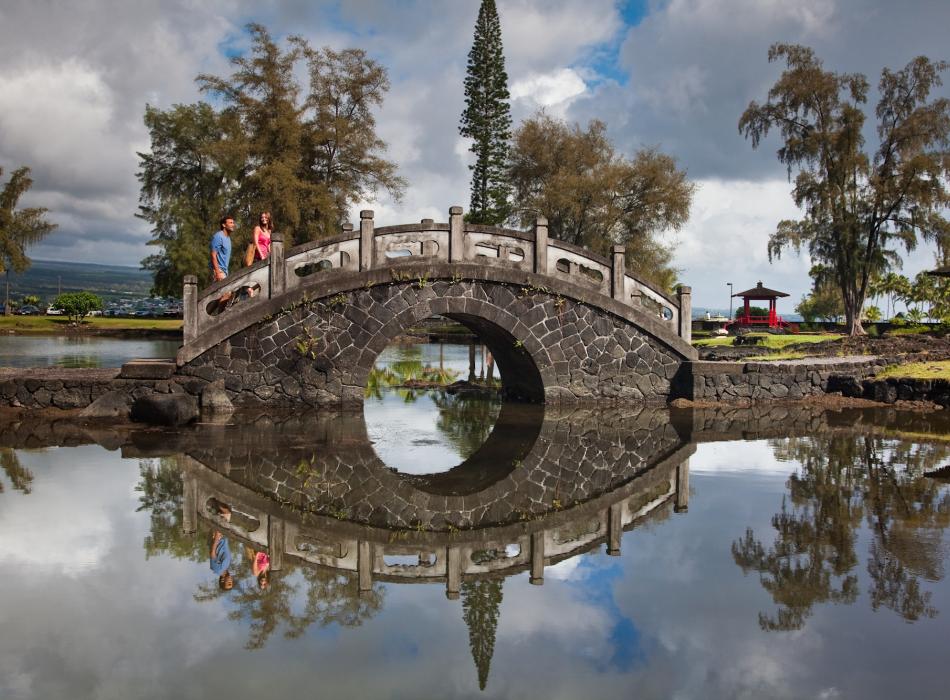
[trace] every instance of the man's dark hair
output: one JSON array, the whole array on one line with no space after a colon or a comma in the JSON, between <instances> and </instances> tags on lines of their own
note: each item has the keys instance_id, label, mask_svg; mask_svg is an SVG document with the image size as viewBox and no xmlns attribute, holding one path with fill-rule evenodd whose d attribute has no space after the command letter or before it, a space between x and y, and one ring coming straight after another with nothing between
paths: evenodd
<instances>
[{"instance_id":1,"label":"man's dark hair","mask_svg":"<svg viewBox=\"0 0 950 700\"><path fill-rule=\"evenodd\" d=\"M225 215L220 219L219 224L220 227L223 227L225 223L228 219L232 219L235 218L231 215Z\"/></svg>"}]
</instances>

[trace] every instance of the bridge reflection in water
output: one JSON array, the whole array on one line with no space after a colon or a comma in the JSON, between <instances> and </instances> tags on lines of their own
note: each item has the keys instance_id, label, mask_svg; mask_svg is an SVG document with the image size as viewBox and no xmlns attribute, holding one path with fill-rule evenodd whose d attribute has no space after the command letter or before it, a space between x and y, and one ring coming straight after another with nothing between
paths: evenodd
<instances>
[{"instance_id":1,"label":"bridge reflection in water","mask_svg":"<svg viewBox=\"0 0 950 700\"><path fill-rule=\"evenodd\" d=\"M688 459L694 448L667 422L661 425L656 412L647 411L606 420L602 413L547 414L527 406L504 407L489 440L467 460L447 473L405 476L387 467L374 453L360 415L338 415L322 419L318 439L298 443L293 437L303 425L258 431L245 425L239 433L208 448L193 449L178 457L183 481L183 528L194 533L200 518L269 554L273 570L279 570L287 560L357 573L360 591L370 590L374 579L397 582L444 582L448 598L458 597L462 580L530 571L532 583L543 583L544 567L606 544L608 554L620 555L621 532L654 513L688 509ZM238 517L225 520L214 506L225 502ZM261 445L269 435L285 444Z\"/></svg>"}]
</instances>

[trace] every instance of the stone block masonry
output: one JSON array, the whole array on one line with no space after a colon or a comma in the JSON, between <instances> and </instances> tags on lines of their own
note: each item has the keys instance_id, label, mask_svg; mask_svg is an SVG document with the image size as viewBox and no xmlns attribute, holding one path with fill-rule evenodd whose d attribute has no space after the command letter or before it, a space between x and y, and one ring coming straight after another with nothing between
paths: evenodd
<instances>
[{"instance_id":1,"label":"stone block masonry","mask_svg":"<svg viewBox=\"0 0 950 700\"><path fill-rule=\"evenodd\" d=\"M364 389L376 359L390 341L432 314L459 321L476 333L494 354L508 398L550 403L596 403L665 402L671 397L672 383L683 360L682 349L673 349L627 318L576 296L561 295L554 289L479 279L402 279L395 270L390 282L365 285L316 299L303 298L297 303L238 331L181 367L179 373L206 381L222 380L236 404L302 404L327 407L357 407L362 404Z\"/></svg>"},{"instance_id":2,"label":"stone block masonry","mask_svg":"<svg viewBox=\"0 0 950 700\"><path fill-rule=\"evenodd\" d=\"M783 362L693 362L685 364L675 391L680 398L703 402L740 403L799 400L818 395L833 394L890 404L900 401L930 402L950 408L950 382L943 380L923 380L900 378L875 379L874 375L887 366L920 358L886 358L865 356L848 358L820 358Z\"/></svg>"},{"instance_id":3,"label":"stone block masonry","mask_svg":"<svg viewBox=\"0 0 950 700\"><path fill-rule=\"evenodd\" d=\"M885 359L866 356L850 358L823 358L778 362L692 362L684 366L684 377L678 388L679 397L697 401L736 402L787 400L798 400L834 391L832 377L845 376L863 379L881 370L886 363Z\"/></svg>"},{"instance_id":4,"label":"stone block masonry","mask_svg":"<svg viewBox=\"0 0 950 700\"><path fill-rule=\"evenodd\" d=\"M176 376L165 379L121 378L119 369L91 369L36 368L32 369L0 369L0 406L34 409L82 409L109 392L116 391L126 393L132 400L149 393L189 393L197 396L206 383L193 377Z\"/></svg>"}]
</instances>

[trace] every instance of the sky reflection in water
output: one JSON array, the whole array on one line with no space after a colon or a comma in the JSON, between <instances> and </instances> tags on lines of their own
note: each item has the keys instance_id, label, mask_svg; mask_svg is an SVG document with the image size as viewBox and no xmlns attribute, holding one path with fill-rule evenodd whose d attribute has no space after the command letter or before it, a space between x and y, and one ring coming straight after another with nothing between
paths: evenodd
<instances>
[{"instance_id":1,"label":"sky reflection in water","mask_svg":"<svg viewBox=\"0 0 950 700\"><path fill-rule=\"evenodd\" d=\"M620 558L606 556L603 545L544 569L544 586L530 586L527 573L463 582L460 600L446 599L446 583L407 585L374 579L370 592L359 595L356 574L284 560L283 570L271 573L269 590L262 591L250 568L251 550L231 536L235 588L223 593L208 563L212 521L202 516L195 536L182 534L182 478L175 458L129 459L97 446L0 450L0 560L7 564L0 605L0 698L179 697L316 694L325 697L863 697L943 697L943 656L950 638L950 590L946 578L950 489L920 474L950 461L950 444L840 431L807 438L699 443L689 462L689 511L674 515L669 499L623 535Z\"/></svg>"}]
</instances>

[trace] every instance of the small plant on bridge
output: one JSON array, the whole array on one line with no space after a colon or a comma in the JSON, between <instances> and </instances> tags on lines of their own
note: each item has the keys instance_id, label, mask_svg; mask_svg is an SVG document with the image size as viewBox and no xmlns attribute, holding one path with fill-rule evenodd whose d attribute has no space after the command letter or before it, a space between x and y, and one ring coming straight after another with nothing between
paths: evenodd
<instances>
[{"instance_id":1,"label":"small plant on bridge","mask_svg":"<svg viewBox=\"0 0 950 700\"><path fill-rule=\"evenodd\" d=\"M532 285L522 286L520 292L520 297L523 298L537 294L549 294L550 292L546 286L542 285Z\"/></svg>"},{"instance_id":2,"label":"small plant on bridge","mask_svg":"<svg viewBox=\"0 0 950 700\"><path fill-rule=\"evenodd\" d=\"M416 284L417 289L422 289L428 286L429 282L428 276L427 274L418 277Z\"/></svg>"},{"instance_id":3,"label":"small plant on bridge","mask_svg":"<svg viewBox=\"0 0 950 700\"><path fill-rule=\"evenodd\" d=\"M461 273L456 272L450 279L452 285L457 285L463 281L463 277Z\"/></svg>"},{"instance_id":4,"label":"small plant on bridge","mask_svg":"<svg viewBox=\"0 0 950 700\"><path fill-rule=\"evenodd\" d=\"M525 346L522 340L518 339L519 340L515 340L513 345L515 349L521 349Z\"/></svg>"},{"instance_id":5,"label":"small plant on bridge","mask_svg":"<svg viewBox=\"0 0 950 700\"><path fill-rule=\"evenodd\" d=\"M392 283L397 283L409 281L412 279L412 275L410 273L402 271L395 269L390 269L390 273L392 281Z\"/></svg>"},{"instance_id":6,"label":"small plant on bridge","mask_svg":"<svg viewBox=\"0 0 950 700\"><path fill-rule=\"evenodd\" d=\"M296 341L295 346L296 351L303 357L315 360L317 356L316 348L320 338L314 334L313 329L305 327L303 331Z\"/></svg>"},{"instance_id":7,"label":"small plant on bridge","mask_svg":"<svg viewBox=\"0 0 950 700\"><path fill-rule=\"evenodd\" d=\"M347 296L342 292L330 298L327 303L330 308L333 309L340 307L345 306L347 302Z\"/></svg>"}]
</instances>

